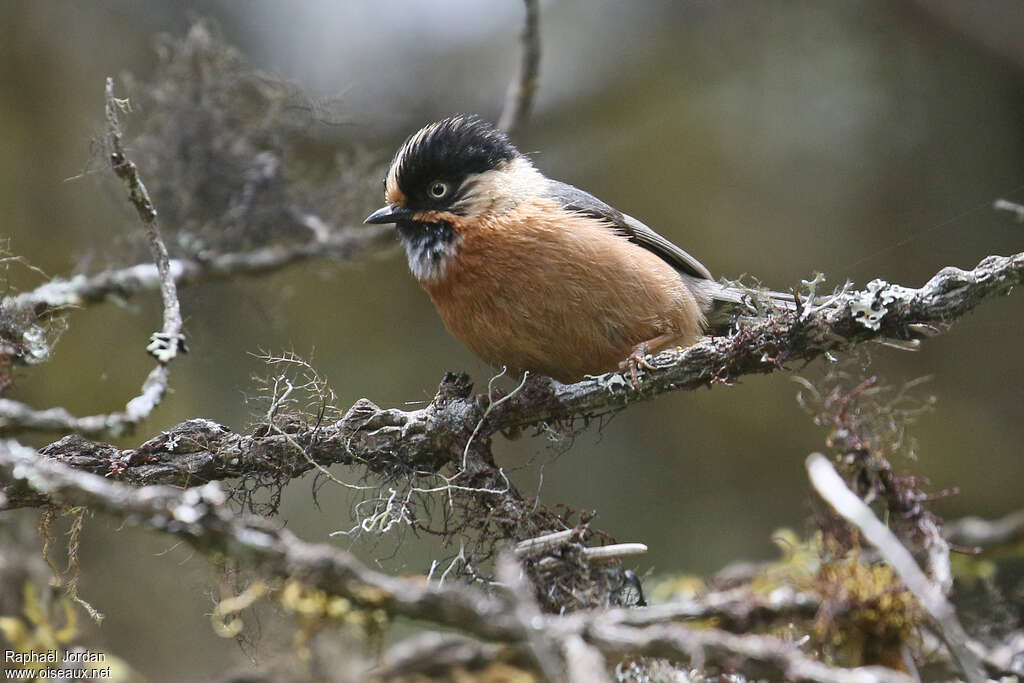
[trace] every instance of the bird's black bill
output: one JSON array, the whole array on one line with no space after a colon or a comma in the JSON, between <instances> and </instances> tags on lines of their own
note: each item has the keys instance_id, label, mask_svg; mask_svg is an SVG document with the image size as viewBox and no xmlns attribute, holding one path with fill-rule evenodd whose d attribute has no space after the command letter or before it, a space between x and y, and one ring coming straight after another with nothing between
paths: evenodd
<instances>
[{"instance_id":1,"label":"bird's black bill","mask_svg":"<svg viewBox=\"0 0 1024 683\"><path fill-rule=\"evenodd\" d=\"M364 224L382 224L395 223L400 220L407 219L412 216L413 212L406 208L398 205L388 205L374 212L364 220Z\"/></svg>"}]
</instances>

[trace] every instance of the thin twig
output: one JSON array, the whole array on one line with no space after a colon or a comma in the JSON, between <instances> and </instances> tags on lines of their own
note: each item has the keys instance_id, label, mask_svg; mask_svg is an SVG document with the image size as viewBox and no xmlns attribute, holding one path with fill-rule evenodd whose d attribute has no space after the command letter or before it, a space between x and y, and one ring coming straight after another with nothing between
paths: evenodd
<instances>
[{"instance_id":1,"label":"thin twig","mask_svg":"<svg viewBox=\"0 0 1024 683\"><path fill-rule=\"evenodd\" d=\"M1012 202L1004 199L998 199L993 203L993 208L996 210L1008 211L1014 214L1018 222L1024 222L1024 205L1016 202Z\"/></svg>"},{"instance_id":2,"label":"thin twig","mask_svg":"<svg viewBox=\"0 0 1024 683\"><path fill-rule=\"evenodd\" d=\"M519 385L510 393L496 401L493 398L493 386L496 380L505 375L507 371L507 367L503 366L500 372L489 380L488 385L488 395L487 393L488 404L482 415L473 430L463 450L462 463L462 470L466 471L467 461L471 445L488 417L492 411L515 396L525 385L529 377L529 372L525 372Z\"/></svg>"},{"instance_id":3,"label":"thin twig","mask_svg":"<svg viewBox=\"0 0 1024 683\"><path fill-rule=\"evenodd\" d=\"M127 105L113 95L113 79L107 77L105 89L105 112L107 123L107 141L112 169L125 183L129 197L145 228L154 263L107 271L91 277L77 276L69 280L53 280L31 291L4 298L0 305L9 310L30 310L37 318L69 308L114 298L121 300L141 291L159 289L163 302L163 328L152 336L147 351L157 359L157 364L147 377L138 396L127 402L124 412L78 417L63 408L37 409L12 399L0 398L0 430L8 433L31 432L76 433L91 437L117 436L128 432L150 415L166 393L169 377L167 365L179 352L185 350L182 319L176 284L229 277L236 274L253 274L269 272L300 261L323 258L346 259L389 234L386 230L348 230L311 243L212 256L206 260L170 259L159 229L156 209L134 163L125 154L117 111Z\"/></svg>"},{"instance_id":4,"label":"thin twig","mask_svg":"<svg viewBox=\"0 0 1024 683\"><path fill-rule=\"evenodd\" d=\"M525 559L547 554L568 544L581 533L580 529L572 528L561 531L549 533L544 535L524 540L518 543L514 549L515 556L520 559Z\"/></svg>"},{"instance_id":5,"label":"thin twig","mask_svg":"<svg viewBox=\"0 0 1024 683\"><path fill-rule=\"evenodd\" d=\"M827 458L816 452L807 458L806 465L812 484L821 496L845 519L858 528L866 540L874 546L917 598L934 621L940 635L968 681L976 683L988 680L979 659L967 645L967 636L957 618L954 608L946 599L941 587L930 580L920 568L909 551L899 540L875 515L871 508L849 489Z\"/></svg>"},{"instance_id":6,"label":"thin twig","mask_svg":"<svg viewBox=\"0 0 1024 683\"><path fill-rule=\"evenodd\" d=\"M646 544L634 542L584 548L581 552L582 557L588 561L598 563L611 561L643 554L647 554L648 548Z\"/></svg>"},{"instance_id":7,"label":"thin twig","mask_svg":"<svg viewBox=\"0 0 1024 683\"><path fill-rule=\"evenodd\" d=\"M943 528L943 532L950 543L966 547L984 547L1004 545L1024 538L1024 510L1019 510L1001 518L992 520L986 520L979 517L967 517L951 522L947 522Z\"/></svg>"},{"instance_id":8,"label":"thin twig","mask_svg":"<svg viewBox=\"0 0 1024 683\"><path fill-rule=\"evenodd\" d=\"M511 135L524 124L529 115L539 82L539 70L541 53L539 19L539 0L524 0L525 10L525 19L523 32L521 36L522 54L517 76L509 85L502 113L499 119L498 127Z\"/></svg>"},{"instance_id":9,"label":"thin twig","mask_svg":"<svg viewBox=\"0 0 1024 683\"><path fill-rule=\"evenodd\" d=\"M171 346L165 352L166 360L160 360L163 365L175 356L182 334L182 320L175 282L170 271L169 255L160 233L156 210L133 162L127 157L122 144L122 134L117 112L121 104L113 94L113 77L107 77L105 88L105 108L107 123L107 136L111 166L117 176L122 179L128 189L130 199L146 229L147 236L158 272L163 303L163 326L161 333Z\"/></svg>"}]
</instances>

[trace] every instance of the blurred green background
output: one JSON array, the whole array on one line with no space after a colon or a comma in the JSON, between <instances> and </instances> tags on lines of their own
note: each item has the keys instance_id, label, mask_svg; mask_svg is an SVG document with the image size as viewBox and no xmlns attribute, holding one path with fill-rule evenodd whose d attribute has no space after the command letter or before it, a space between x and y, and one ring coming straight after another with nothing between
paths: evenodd
<instances>
[{"instance_id":1,"label":"blurred green background","mask_svg":"<svg viewBox=\"0 0 1024 683\"><path fill-rule=\"evenodd\" d=\"M717 275L749 274L780 290L822 271L833 285L882 278L915 287L943 266L973 267L983 256L1022 251L1024 226L990 208L996 198L1024 201L1024 17L1017 1L838 2L554 0L542 3L543 66L534 116L514 140L546 174L575 184L639 218L701 259ZM184 35L193 17L210 17L254 64L332 102L331 116L310 123L324 139L362 144L382 164L409 132L442 115L470 111L495 120L518 62L522 7L518 1L185 2L111 0L87 3L7 0L0 5L0 214L11 251L52 275L66 275L118 260L122 235L139 229L121 196L80 175L93 157L89 139L101 133L103 77L130 72L143 81L155 69L154 35ZM641 572L710 572L732 560L773 557L772 530L801 527L810 507L802 461L825 437L797 405L791 374L747 378L737 387L662 396L580 436L570 450L535 437L497 444L499 458L529 492L543 471L542 501L598 510L595 525L622 540L649 544ZM362 396L386 407L430 399L445 369L467 370L481 387L492 372L449 336L396 249L387 258L295 268L265 278L203 285L180 292L192 353L172 366L172 394L126 447L188 417L205 416L242 429L260 408L244 402L263 366L251 352L294 350L314 362L346 407ZM960 487L959 495L936 504L941 515L1001 515L1024 504L1024 298L993 300L915 354L875 347L866 371L894 384L934 375L918 394L938 396L937 408L916 424L920 460L896 464L930 478L934 489ZM214 637L206 616L213 606L208 563L169 542L97 516L86 525L81 592L109 618L88 640L121 656L154 681L201 680L247 658L234 642ZM118 409L138 388L151 362L142 349L160 319L156 293L121 307L105 305L74 313L50 364L22 371L11 396L39 407L62 405L78 414ZM308 540L343 543L327 533L350 527L351 495L335 487L322 488L317 510L306 479L288 487L282 514L290 529ZM389 572L422 572L441 551L423 542L381 562ZM387 543L353 546L367 562L392 554ZM347 222L380 204L375 190L345 213ZM10 273L21 289L41 282L31 271ZM797 370L811 378L821 375L819 364Z\"/></svg>"}]
</instances>

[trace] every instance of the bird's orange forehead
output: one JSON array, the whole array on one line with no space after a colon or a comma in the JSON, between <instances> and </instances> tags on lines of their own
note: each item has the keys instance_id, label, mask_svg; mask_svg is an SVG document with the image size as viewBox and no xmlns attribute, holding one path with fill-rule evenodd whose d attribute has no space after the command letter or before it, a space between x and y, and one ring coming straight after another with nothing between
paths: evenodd
<instances>
[{"instance_id":1,"label":"bird's orange forehead","mask_svg":"<svg viewBox=\"0 0 1024 683\"><path fill-rule=\"evenodd\" d=\"M405 194L398 185L397 177L395 169L395 165L393 165L389 172L385 181L385 200L387 204L394 204L405 205L407 199Z\"/></svg>"}]
</instances>

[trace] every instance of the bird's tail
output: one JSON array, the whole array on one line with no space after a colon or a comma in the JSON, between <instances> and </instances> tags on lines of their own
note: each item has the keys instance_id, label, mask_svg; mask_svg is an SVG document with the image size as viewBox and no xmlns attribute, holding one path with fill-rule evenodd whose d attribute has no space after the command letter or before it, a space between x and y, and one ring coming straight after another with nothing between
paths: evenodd
<instances>
[{"instance_id":1,"label":"bird's tail","mask_svg":"<svg viewBox=\"0 0 1024 683\"><path fill-rule=\"evenodd\" d=\"M708 324L712 328L728 325L738 316L761 316L773 309L785 311L794 311L798 308L794 294L765 289L739 286L706 279L693 278L691 282L695 291L703 298L702 304Z\"/></svg>"}]
</instances>

